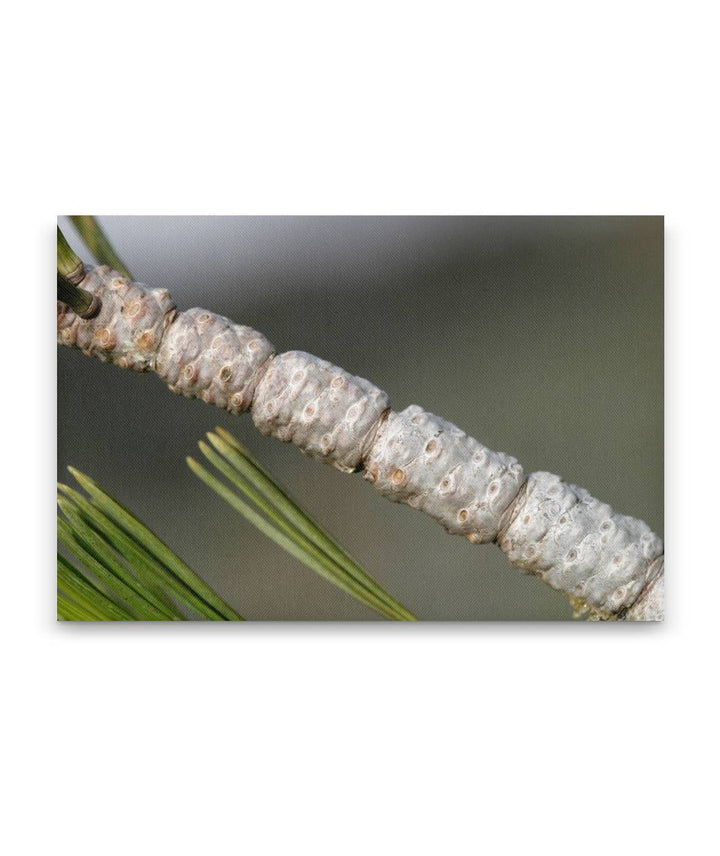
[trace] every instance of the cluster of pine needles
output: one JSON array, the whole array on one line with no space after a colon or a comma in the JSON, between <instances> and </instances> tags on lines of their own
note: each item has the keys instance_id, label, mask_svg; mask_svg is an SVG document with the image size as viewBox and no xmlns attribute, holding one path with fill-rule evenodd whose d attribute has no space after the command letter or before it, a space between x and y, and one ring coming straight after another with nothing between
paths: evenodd
<instances>
[{"instance_id":1,"label":"cluster of pine needles","mask_svg":"<svg viewBox=\"0 0 720 856\"><path fill-rule=\"evenodd\" d=\"M386 618L393 620L415 620L415 616L387 592L296 502L284 491L248 450L229 432L219 427L206 435L210 445L201 441L198 448L217 473L211 472L192 458L187 458L187 463L195 474L246 519L273 541L318 574Z\"/></svg>"},{"instance_id":2,"label":"cluster of pine needles","mask_svg":"<svg viewBox=\"0 0 720 856\"><path fill-rule=\"evenodd\" d=\"M65 484L58 484L58 537L65 550L57 556L57 614L61 621L153 621L186 620L239 621L244 619L214 591L154 533L91 478L71 466L69 470L85 494ZM214 470L208 469L190 457L187 461L193 473L266 536L312 570L388 620L415 621L415 616L381 587L297 502L293 501L245 447L230 433L219 427L206 435L209 443L199 442L200 450Z\"/></svg>"},{"instance_id":3,"label":"cluster of pine needles","mask_svg":"<svg viewBox=\"0 0 720 856\"><path fill-rule=\"evenodd\" d=\"M168 547L140 521L89 477L73 468L68 468L87 496L64 484L58 484L58 505L63 516L57 516L58 538L71 558L58 554L58 618L65 620L125 620L158 621L194 619L239 621L243 618L227 604Z\"/></svg>"}]
</instances>

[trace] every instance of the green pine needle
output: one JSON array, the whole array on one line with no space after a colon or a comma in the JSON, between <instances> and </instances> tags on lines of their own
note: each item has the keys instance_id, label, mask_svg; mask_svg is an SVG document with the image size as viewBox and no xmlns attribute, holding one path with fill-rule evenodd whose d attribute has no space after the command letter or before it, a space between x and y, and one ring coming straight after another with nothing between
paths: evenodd
<instances>
[{"instance_id":1,"label":"green pine needle","mask_svg":"<svg viewBox=\"0 0 720 856\"><path fill-rule=\"evenodd\" d=\"M78 512L83 520L102 536L126 562L135 575L155 597L159 606L167 608L175 619L182 619L183 615L173 603L173 599L188 607L196 614L212 620L222 620L220 614L197 596L193 590L174 575L168 568L158 561L135 540L105 515L92 503L79 493L66 485L58 485L58 489L78 506Z\"/></svg>"},{"instance_id":2,"label":"green pine needle","mask_svg":"<svg viewBox=\"0 0 720 856\"><path fill-rule=\"evenodd\" d=\"M75 565L62 555L58 555L58 619L70 621L138 620L143 621L187 620L178 606L185 608L194 616L217 621L242 619L145 526L84 474L69 468L90 494L91 500L66 485L59 484L58 505L64 517L58 517L58 539L76 561ZM114 520L103 509L112 509Z\"/></svg>"},{"instance_id":3,"label":"green pine needle","mask_svg":"<svg viewBox=\"0 0 720 856\"><path fill-rule=\"evenodd\" d=\"M298 503L291 498L242 444L229 432L218 426L215 434L208 432L207 436L211 443L226 459L237 472L257 488L274 510L335 562L348 575L377 597L406 620L417 620L415 615L407 609L387 592L365 571L352 558Z\"/></svg>"},{"instance_id":4,"label":"green pine needle","mask_svg":"<svg viewBox=\"0 0 720 856\"><path fill-rule=\"evenodd\" d=\"M70 621L94 621L98 620L96 616L84 607L69 598L60 589L57 596L57 614L59 620Z\"/></svg>"},{"instance_id":5,"label":"green pine needle","mask_svg":"<svg viewBox=\"0 0 720 856\"><path fill-rule=\"evenodd\" d=\"M57 501L67 520L58 518L57 525L58 538L68 551L98 579L107 592L115 594L124 604L136 620L166 620L169 616L153 604L153 596L138 583L104 540L83 523L64 499L60 497Z\"/></svg>"},{"instance_id":6,"label":"green pine needle","mask_svg":"<svg viewBox=\"0 0 720 856\"><path fill-rule=\"evenodd\" d=\"M73 283L82 278L84 268L82 261L78 255L73 251L61 230L57 226L57 274L61 277Z\"/></svg>"},{"instance_id":7,"label":"green pine needle","mask_svg":"<svg viewBox=\"0 0 720 856\"><path fill-rule=\"evenodd\" d=\"M57 573L58 587L73 598L81 606L85 607L96 614L96 620L132 620L132 615L105 595L76 568L59 553L57 559Z\"/></svg>"},{"instance_id":8,"label":"green pine needle","mask_svg":"<svg viewBox=\"0 0 720 856\"><path fill-rule=\"evenodd\" d=\"M268 537L308 567L378 613L392 620L416 620L414 615L391 596L368 574L296 503L282 489L269 474L233 436L222 429L217 429L218 434L208 433L208 438L218 454L201 441L198 446L205 457L239 492L233 490L192 458L187 459L188 466L200 479Z\"/></svg>"},{"instance_id":9,"label":"green pine needle","mask_svg":"<svg viewBox=\"0 0 720 856\"><path fill-rule=\"evenodd\" d=\"M193 592L200 601L205 603L206 618L213 618L207 609L208 606L216 613L215 618L233 621L243 620L241 616L236 612L199 577L163 542L133 515L89 477L72 467L68 467L69 471L90 496L95 506L105 515L116 523L142 547L153 558L167 569Z\"/></svg>"}]
</instances>

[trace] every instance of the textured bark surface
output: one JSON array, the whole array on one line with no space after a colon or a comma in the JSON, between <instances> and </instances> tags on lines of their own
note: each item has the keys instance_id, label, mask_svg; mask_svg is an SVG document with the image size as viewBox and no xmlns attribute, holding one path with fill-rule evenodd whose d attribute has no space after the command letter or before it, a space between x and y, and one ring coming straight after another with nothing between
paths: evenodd
<instances>
[{"instance_id":1,"label":"textured bark surface","mask_svg":"<svg viewBox=\"0 0 720 856\"><path fill-rule=\"evenodd\" d=\"M497 543L514 565L539 576L552 587L571 594L597 610L611 614L620 613L632 605L649 582L652 562L664 553L662 541L644 522L615 512L611 507L594 498L584 489L564 483L558 476L545 472L536 472L529 476L526 487Z\"/></svg>"},{"instance_id":2,"label":"textured bark surface","mask_svg":"<svg viewBox=\"0 0 720 856\"><path fill-rule=\"evenodd\" d=\"M176 308L166 289L151 289L141 284L131 282L106 267L86 268L86 275L79 285L101 300L100 312L90 319L83 319L76 315L64 304L58 302L58 343L79 348L87 355L140 372L155 368L157 352L168 326L175 316Z\"/></svg>"},{"instance_id":3,"label":"textured bark surface","mask_svg":"<svg viewBox=\"0 0 720 856\"><path fill-rule=\"evenodd\" d=\"M516 460L502 453L493 452L447 421L413 405L399 413L391 412L382 426L365 460L365 476L384 497L396 502L401 502L424 511L444 526L449 533L463 535L475 543L487 543L496 540L503 512L515 498L523 482L523 469Z\"/></svg>"},{"instance_id":4,"label":"textured bark surface","mask_svg":"<svg viewBox=\"0 0 720 856\"><path fill-rule=\"evenodd\" d=\"M634 604L622 616L623 620L638 621L664 621L664 556L657 559L651 566L647 575L649 582Z\"/></svg>"},{"instance_id":5,"label":"textured bark surface","mask_svg":"<svg viewBox=\"0 0 720 856\"><path fill-rule=\"evenodd\" d=\"M463 535L474 543L497 542L514 566L537 576L602 618L646 621L663 619L664 569L662 540L643 522L614 512L610 507L550 473L537 472L525 479L521 465L509 455L489 450L454 425L414 405L397 414L389 409L389 397L374 385L312 355L296 351L278 355L261 333L200 308L178 313L167 291L132 283L106 267L89 269L81 285L102 302L96 317L84 320L58 302L58 343L82 349L85 354L137 371L155 370L173 392L213 404L236 414L249 410L260 432L297 445L305 454L320 459L345 472L359 471L386 498L423 510L452 533Z\"/></svg>"},{"instance_id":6,"label":"textured bark surface","mask_svg":"<svg viewBox=\"0 0 720 856\"><path fill-rule=\"evenodd\" d=\"M198 398L236 414L246 411L250 408L255 390L265 364L274 353L273 347L264 336L251 328L236 324L224 317L196 308L179 314L166 332L157 354L156 371L173 392L192 398Z\"/></svg>"},{"instance_id":7,"label":"textured bark surface","mask_svg":"<svg viewBox=\"0 0 720 856\"><path fill-rule=\"evenodd\" d=\"M324 360L302 352L286 352L272 361L259 384L252 405L252 419L261 432L285 442L292 442L308 455L319 458L345 472L355 471L361 464L374 437L381 418L390 406L387 394L365 379L354 376Z\"/></svg>"}]
</instances>

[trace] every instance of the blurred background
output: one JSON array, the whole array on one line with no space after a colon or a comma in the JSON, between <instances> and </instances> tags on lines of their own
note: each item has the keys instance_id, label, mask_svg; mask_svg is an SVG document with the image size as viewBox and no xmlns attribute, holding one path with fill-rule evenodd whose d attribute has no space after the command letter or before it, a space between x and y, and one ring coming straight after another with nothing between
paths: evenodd
<instances>
[{"instance_id":1,"label":"blurred background","mask_svg":"<svg viewBox=\"0 0 720 856\"><path fill-rule=\"evenodd\" d=\"M279 350L305 350L369 379L388 392L396 411L415 403L453 422L490 448L514 455L527 471L551 470L663 534L663 219L659 217L149 217L99 217L112 244L136 280L169 289L180 310L199 305L262 331ZM391 593L424 620L572 619L565 597L512 567L498 548L452 537L423 513L382 499L359 475L348 476L301 455L296 448L259 435L249 416L233 417L216 408L172 395L155 375L138 375L85 357L78 351L58 346L58 479L72 484L66 465L84 470L132 510L247 619L377 620L377 616L278 549L191 474L184 461L207 431L220 424L235 434L273 474ZM59 217L59 226L81 258L92 264L68 217Z\"/></svg>"}]
</instances>

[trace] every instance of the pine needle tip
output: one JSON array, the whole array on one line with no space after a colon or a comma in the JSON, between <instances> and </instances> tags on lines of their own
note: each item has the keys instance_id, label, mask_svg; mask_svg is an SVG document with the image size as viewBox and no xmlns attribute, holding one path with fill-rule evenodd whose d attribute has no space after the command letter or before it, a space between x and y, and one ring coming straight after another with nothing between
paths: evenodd
<instances>
[{"instance_id":1,"label":"pine needle tip","mask_svg":"<svg viewBox=\"0 0 720 856\"><path fill-rule=\"evenodd\" d=\"M68 465L67 469L74 478L79 483L85 488L88 484L94 486L96 483L88 476L77 469L71 465Z\"/></svg>"}]
</instances>

